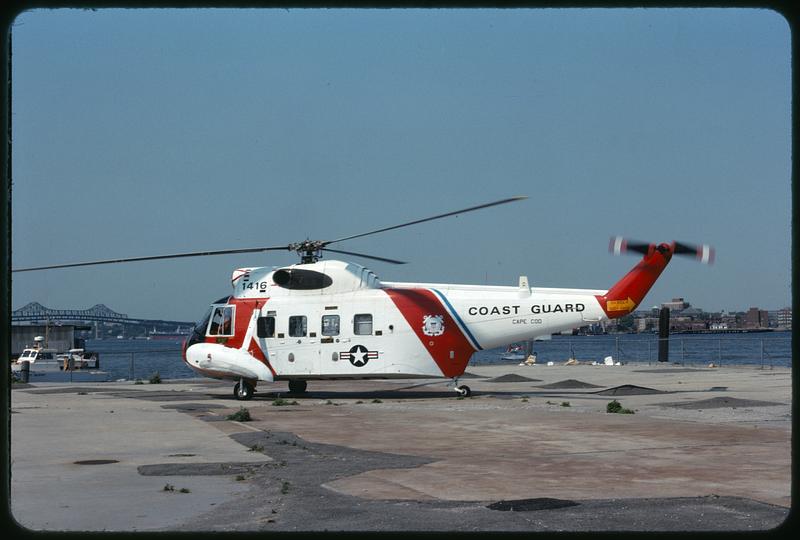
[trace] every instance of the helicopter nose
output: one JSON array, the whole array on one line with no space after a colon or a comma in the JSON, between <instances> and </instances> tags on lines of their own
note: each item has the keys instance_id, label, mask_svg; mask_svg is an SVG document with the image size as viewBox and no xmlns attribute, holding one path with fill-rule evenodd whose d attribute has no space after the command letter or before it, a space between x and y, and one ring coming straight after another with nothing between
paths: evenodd
<instances>
[{"instance_id":1,"label":"helicopter nose","mask_svg":"<svg viewBox=\"0 0 800 540\"><path fill-rule=\"evenodd\" d=\"M185 354L187 364L193 369L220 374L224 374L224 377L242 377L262 381L273 381L273 375L266 365L252 356L245 350L230 348L220 344L212 343L197 343L187 347Z\"/></svg>"}]
</instances>

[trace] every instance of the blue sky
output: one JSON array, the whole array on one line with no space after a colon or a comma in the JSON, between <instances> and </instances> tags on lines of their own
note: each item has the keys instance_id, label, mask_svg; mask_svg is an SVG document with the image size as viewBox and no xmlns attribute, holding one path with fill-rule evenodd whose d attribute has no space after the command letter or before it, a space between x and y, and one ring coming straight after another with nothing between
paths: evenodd
<instances>
[{"instance_id":1,"label":"blue sky","mask_svg":"<svg viewBox=\"0 0 800 540\"><path fill-rule=\"evenodd\" d=\"M529 195L528 200L340 244L340 248L410 261L404 267L360 260L387 281L516 284L521 273L535 286L608 288L636 263L633 257L611 257L607 251L608 237L618 234L649 241L707 242L717 249L717 263L709 268L677 257L643 302L645 308L678 296L706 310L776 309L790 304L791 75L789 26L775 11L746 9L283 10L59 10L23 12L13 25L13 129L12 258L14 267L190 251L284 244L309 238L331 239L515 195ZM229 292L231 271L236 267L283 265L297 262L293 253L273 252L13 274L12 308L36 301L53 308L87 308L99 302L130 316L190 320L200 316L209 302Z\"/></svg>"}]
</instances>

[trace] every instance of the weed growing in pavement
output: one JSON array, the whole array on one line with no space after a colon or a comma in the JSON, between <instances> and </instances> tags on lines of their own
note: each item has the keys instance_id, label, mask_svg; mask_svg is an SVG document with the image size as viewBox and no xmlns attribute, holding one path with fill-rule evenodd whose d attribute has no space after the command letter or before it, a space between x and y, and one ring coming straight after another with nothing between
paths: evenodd
<instances>
[{"instance_id":1,"label":"weed growing in pavement","mask_svg":"<svg viewBox=\"0 0 800 540\"><path fill-rule=\"evenodd\" d=\"M608 403L606 409L606 413L630 414L634 414L634 410L623 408L621 404L615 399Z\"/></svg>"},{"instance_id":2,"label":"weed growing in pavement","mask_svg":"<svg viewBox=\"0 0 800 540\"><path fill-rule=\"evenodd\" d=\"M227 416L226 419L229 420L244 422L251 421L252 419L248 409L244 408L245 407L240 407L239 411L238 411Z\"/></svg>"}]
</instances>

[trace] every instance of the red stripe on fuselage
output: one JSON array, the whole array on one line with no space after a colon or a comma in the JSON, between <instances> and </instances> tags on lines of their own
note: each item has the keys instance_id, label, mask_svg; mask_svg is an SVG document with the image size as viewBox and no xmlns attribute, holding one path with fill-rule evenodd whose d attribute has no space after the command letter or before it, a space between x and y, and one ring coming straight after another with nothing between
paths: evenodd
<instances>
[{"instance_id":1,"label":"red stripe on fuselage","mask_svg":"<svg viewBox=\"0 0 800 540\"><path fill-rule=\"evenodd\" d=\"M385 289L387 293L413 330L444 376L449 377L455 377L463 374L471 356L475 351L456 323L433 292L426 289ZM438 336L429 336L424 333L424 319L426 315L443 316L444 332ZM452 350L453 358L449 355Z\"/></svg>"},{"instance_id":2,"label":"red stripe on fuselage","mask_svg":"<svg viewBox=\"0 0 800 540\"><path fill-rule=\"evenodd\" d=\"M239 299L232 297L228 300L227 305L232 305L236 306L234 319L234 335L229 337L206 336L205 342L210 343L219 343L227 347L237 349L241 349L254 310L262 307L267 302L268 298L252 299ZM247 349L248 353L252 356L265 364L275 377L277 375L264 353L253 335Z\"/></svg>"}]
</instances>

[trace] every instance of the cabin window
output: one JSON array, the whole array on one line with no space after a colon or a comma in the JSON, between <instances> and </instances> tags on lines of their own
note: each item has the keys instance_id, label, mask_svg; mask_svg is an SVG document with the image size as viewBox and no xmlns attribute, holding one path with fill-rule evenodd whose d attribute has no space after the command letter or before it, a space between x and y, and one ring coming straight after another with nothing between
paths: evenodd
<instances>
[{"instance_id":1,"label":"cabin window","mask_svg":"<svg viewBox=\"0 0 800 540\"><path fill-rule=\"evenodd\" d=\"M339 315L322 315L321 334L324 336L338 336L340 332L340 320Z\"/></svg>"},{"instance_id":2,"label":"cabin window","mask_svg":"<svg viewBox=\"0 0 800 540\"><path fill-rule=\"evenodd\" d=\"M271 338L275 336L275 316L267 316L265 317L259 317L257 320L257 336L260 338Z\"/></svg>"},{"instance_id":3,"label":"cabin window","mask_svg":"<svg viewBox=\"0 0 800 540\"><path fill-rule=\"evenodd\" d=\"M234 306L215 306L213 310L207 335L214 336L232 336L233 334Z\"/></svg>"},{"instance_id":4,"label":"cabin window","mask_svg":"<svg viewBox=\"0 0 800 540\"><path fill-rule=\"evenodd\" d=\"M371 314L356 314L354 317L354 335L372 335L373 320Z\"/></svg>"},{"instance_id":5,"label":"cabin window","mask_svg":"<svg viewBox=\"0 0 800 540\"><path fill-rule=\"evenodd\" d=\"M307 332L307 320L306 316L289 316L289 330L288 332L290 337L305 337Z\"/></svg>"}]
</instances>

